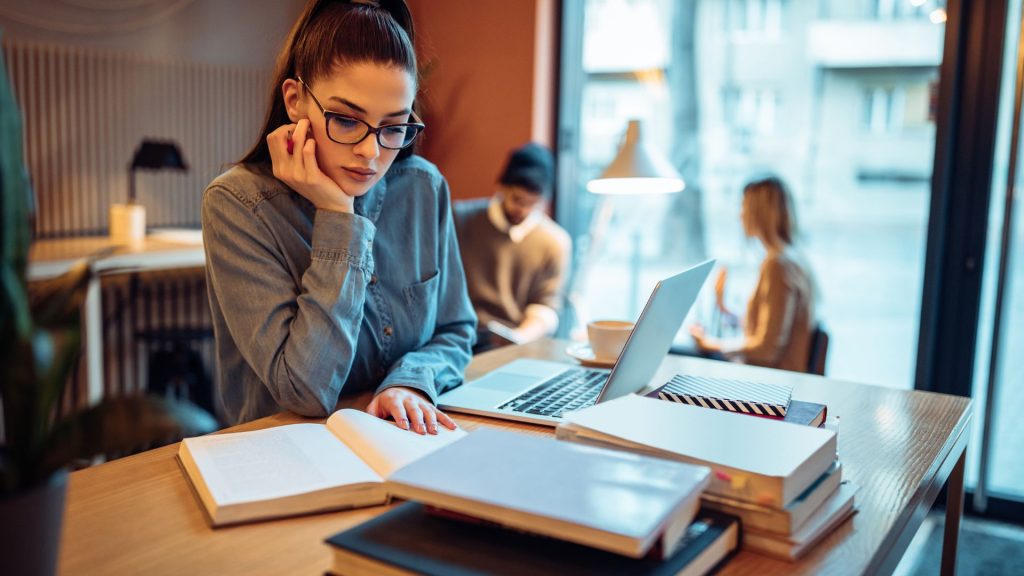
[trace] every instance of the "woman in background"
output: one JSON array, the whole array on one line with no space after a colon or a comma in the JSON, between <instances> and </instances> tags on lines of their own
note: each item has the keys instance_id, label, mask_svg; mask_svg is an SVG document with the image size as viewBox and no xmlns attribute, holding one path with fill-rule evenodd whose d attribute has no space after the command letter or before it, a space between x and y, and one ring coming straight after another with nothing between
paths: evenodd
<instances>
[{"instance_id":1,"label":"woman in background","mask_svg":"<svg viewBox=\"0 0 1024 576\"><path fill-rule=\"evenodd\" d=\"M810 272L795 249L796 221L792 198L787 188L778 177L769 177L748 183L744 189L740 219L746 236L758 239L766 252L755 291L750 298L744 320L742 337L732 340L722 340L708 336L700 325L691 326L691 332L701 352L756 365L795 371L807 370L814 324L814 286ZM717 304L724 317L736 316L724 306L726 272L723 268L716 283Z\"/></svg>"},{"instance_id":2,"label":"woman in background","mask_svg":"<svg viewBox=\"0 0 1024 576\"><path fill-rule=\"evenodd\" d=\"M448 185L435 166L412 154L411 146L424 127L412 110L418 86L411 16L404 1L358 2L312 0L295 24L278 59L270 105L259 139L239 164L214 180L205 192L202 213L210 301L220 367L218 394L223 420L235 424L287 409L305 416L323 417L334 410L340 395L374 391L366 411L420 433L436 433L438 423L453 429L456 424L433 405L437 394L460 383L471 353L476 321L468 296L452 221Z\"/></svg>"}]
</instances>

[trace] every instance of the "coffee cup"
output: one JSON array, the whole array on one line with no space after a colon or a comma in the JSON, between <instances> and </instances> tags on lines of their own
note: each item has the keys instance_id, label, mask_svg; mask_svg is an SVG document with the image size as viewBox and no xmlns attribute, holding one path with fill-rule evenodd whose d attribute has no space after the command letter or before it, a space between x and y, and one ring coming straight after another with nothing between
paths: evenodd
<instances>
[{"instance_id":1,"label":"coffee cup","mask_svg":"<svg viewBox=\"0 0 1024 576\"><path fill-rule=\"evenodd\" d=\"M634 326L633 322L617 320L598 320L587 323L587 331L591 349L596 359L600 361L613 362L618 358Z\"/></svg>"}]
</instances>

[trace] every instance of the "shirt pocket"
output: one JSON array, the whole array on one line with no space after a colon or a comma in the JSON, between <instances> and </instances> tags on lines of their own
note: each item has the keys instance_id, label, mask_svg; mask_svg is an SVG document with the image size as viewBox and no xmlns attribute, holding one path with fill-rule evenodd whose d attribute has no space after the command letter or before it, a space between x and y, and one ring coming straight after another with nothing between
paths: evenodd
<instances>
[{"instance_id":1,"label":"shirt pocket","mask_svg":"<svg viewBox=\"0 0 1024 576\"><path fill-rule=\"evenodd\" d=\"M412 325L413 333L418 334L416 348L421 347L429 342L434 335L437 316L437 303L439 284L439 272L435 271L428 279L406 286L403 290Z\"/></svg>"}]
</instances>

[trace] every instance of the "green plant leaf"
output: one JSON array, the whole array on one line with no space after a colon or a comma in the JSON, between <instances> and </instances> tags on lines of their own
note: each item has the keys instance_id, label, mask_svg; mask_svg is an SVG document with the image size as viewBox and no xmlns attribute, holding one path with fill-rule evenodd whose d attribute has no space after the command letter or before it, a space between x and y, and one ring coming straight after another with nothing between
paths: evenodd
<instances>
[{"instance_id":1,"label":"green plant leaf","mask_svg":"<svg viewBox=\"0 0 1024 576\"><path fill-rule=\"evenodd\" d=\"M35 428L32 433L36 445L45 439L50 422L54 415L57 403L61 400L67 382L76 366L81 350L81 332L79 323L76 317L63 326L51 329L43 328L36 329L33 341L33 350L35 365L36 392L33 418Z\"/></svg>"},{"instance_id":2,"label":"green plant leaf","mask_svg":"<svg viewBox=\"0 0 1024 576\"><path fill-rule=\"evenodd\" d=\"M26 338L32 325L26 308L25 277L30 240L33 197L23 152L22 122L4 60L0 53L0 337L5 345L11 338Z\"/></svg>"},{"instance_id":3,"label":"green plant leaf","mask_svg":"<svg viewBox=\"0 0 1024 576\"><path fill-rule=\"evenodd\" d=\"M3 370L0 380L0 392L3 402L4 439L10 460L16 463L23 463L34 446L41 440L33 437L35 410L38 388L36 384L35 364L31 360L33 356L32 340L17 338L12 341L5 342L0 354Z\"/></svg>"},{"instance_id":4,"label":"green plant leaf","mask_svg":"<svg viewBox=\"0 0 1024 576\"><path fill-rule=\"evenodd\" d=\"M183 436L205 434L218 428L215 419L205 411L190 403L152 397L130 396L108 399L93 407L72 415L57 425L44 445L40 454L39 479L43 478L77 459L86 459L101 455L127 451L154 443L178 439Z\"/></svg>"}]
</instances>

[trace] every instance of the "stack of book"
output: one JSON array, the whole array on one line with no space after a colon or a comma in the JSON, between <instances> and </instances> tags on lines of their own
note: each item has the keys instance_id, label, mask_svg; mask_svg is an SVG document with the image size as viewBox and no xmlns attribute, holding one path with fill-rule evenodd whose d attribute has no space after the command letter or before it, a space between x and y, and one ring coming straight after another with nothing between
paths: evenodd
<instances>
[{"instance_id":1,"label":"stack of book","mask_svg":"<svg viewBox=\"0 0 1024 576\"><path fill-rule=\"evenodd\" d=\"M712 481L709 468L619 451L571 444L537 436L483 428L390 474L386 488L391 495L409 501L370 521L327 539L334 553L333 573L344 575L391 573L531 574L703 574L722 562L738 546L738 519L728 514L700 507L700 493Z\"/></svg>"},{"instance_id":2,"label":"stack of book","mask_svg":"<svg viewBox=\"0 0 1024 576\"><path fill-rule=\"evenodd\" d=\"M796 559L853 513L855 486L842 482L842 468L836 457L836 433L825 429L782 422L634 395L629 395L565 415L566 422L559 426L556 434L559 439L631 451L711 467L712 479L702 498L705 507L728 513L742 518L743 548L785 559Z\"/></svg>"}]
</instances>

